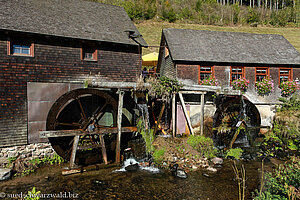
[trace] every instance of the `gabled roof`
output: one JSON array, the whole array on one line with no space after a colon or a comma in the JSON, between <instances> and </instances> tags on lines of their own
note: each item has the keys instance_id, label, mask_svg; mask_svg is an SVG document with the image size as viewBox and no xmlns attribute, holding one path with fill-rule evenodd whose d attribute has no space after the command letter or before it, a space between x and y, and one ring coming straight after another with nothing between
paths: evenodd
<instances>
[{"instance_id":1,"label":"gabled roof","mask_svg":"<svg viewBox=\"0 0 300 200\"><path fill-rule=\"evenodd\" d=\"M288 65L286 64L295 65L300 65L300 54L282 35L266 34L258 34L234 32L223 32L199 30L177 29L164 29L163 32L173 61L205 62L212 63L227 63L250 64L265 64Z\"/></svg>"},{"instance_id":2,"label":"gabled roof","mask_svg":"<svg viewBox=\"0 0 300 200\"><path fill-rule=\"evenodd\" d=\"M134 31L139 34L138 31L123 8L116 6L81 0L0 0L0 29L17 31L65 37L101 41L135 45L138 44L128 37L128 30ZM142 44L147 45L143 38L137 38L136 40Z\"/></svg>"}]
</instances>

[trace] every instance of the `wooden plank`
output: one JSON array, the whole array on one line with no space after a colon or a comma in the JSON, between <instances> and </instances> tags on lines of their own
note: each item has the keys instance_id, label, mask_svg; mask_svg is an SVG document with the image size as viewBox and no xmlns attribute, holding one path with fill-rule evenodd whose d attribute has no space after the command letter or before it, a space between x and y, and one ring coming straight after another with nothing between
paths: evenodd
<instances>
[{"instance_id":1,"label":"wooden plank","mask_svg":"<svg viewBox=\"0 0 300 200\"><path fill-rule=\"evenodd\" d=\"M106 151L105 142L103 136L104 135L100 135L100 141L102 148L102 152L103 160L105 164L108 164L107 155Z\"/></svg>"},{"instance_id":2,"label":"wooden plank","mask_svg":"<svg viewBox=\"0 0 300 200\"><path fill-rule=\"evenodd\" d=\"M201 94L201 102L200 117L200 134L203 135L204 133L204 99L205 95L203 94Z\"/></svg>"},{"instance_id":3,"label":"wooden plank","mask_svg":"<svg viewBox=\"0 0 300 200\"><path fill-rule=\"evenodd\" d=\"M121 128L122 118L122 113L123 103L124 91L119 90L118 92L119 94L118 108L117 123L117 131L118 135L117 136L116 153L116 163L120 163L120 153L121 149L120 148L121 140L122 126Z\"/></svg>"},{"instance_id":4,"label":"wooden plank","mask_svg":"<svg viewBox=\"0 0 300 200\"><path fill-rule=\"evenodd\" d=\"M175 102L176 98L176 94L173 94L172 101L172 129L173 137L176 137L176 114L175 116L176 112L176 100Z\"/></svg>"},{"instance_id":5,"label":"wooden plank","mask_svg":"<svg viewBox=\"0 0 300 200\"><path fill-rule=\"evenodd\" d=\"M79 139L80 136L78 135L76 136L74 136L74 138L72 150L70 161L70 167L68 168L72 169L75 168L75 163L76 153L78 145Z\"/></svg>"},{"instance_id":6,"label":"wooden plank","mask_svg":"<svg viewBox=\"0 0 300 200\"><path fill-rule=\"evenodd\" d=\"M204 94L207 92L201 91L180 91L180 93L185 94Z\"/></svg>"},{"instance_id":7,"label":"wooden plank","mask_svg":"<svg viewBox=\"0 0 300 200\"><path fill-rule=\"evenodd\" d=\"M162 108L159 114L157 122L155 126L155 131L154 129L153 135L155 136L158 129L158 127L160 123L162 116L166 105L167 104L163 103Z\"/></svg>"},{"instance_id":8,"label":"wooden plank","mask_svg":"<svg viewBox=\"0 0 300 200\"><path fill-rule=\"evenodd\" d=\"M81 129L68 130L64 130L46 131L39 131L40 135L40 138L59 137L69 136L82 135L87 135L100 134L117 133L118 131L117 127L108 127L104 128L99 128L99 129L92 132L86 132ZM122 127L122 132L133 132L137 131L137 127Z\"/></svg>"},{"instance_id":9,"label":"wooden plank","mask_svg":"<svg viewBox=\"0 0 300 200\"><path fill-rule=\"evenodd\" d=\"M180 100L184 113L185 118L188 124L188 127L191 134L194 135L194 134L191 123L190 119L187 113L187 111L183 97L181 93L179 93L179 96Z\"/></svg>"}]
</instances>

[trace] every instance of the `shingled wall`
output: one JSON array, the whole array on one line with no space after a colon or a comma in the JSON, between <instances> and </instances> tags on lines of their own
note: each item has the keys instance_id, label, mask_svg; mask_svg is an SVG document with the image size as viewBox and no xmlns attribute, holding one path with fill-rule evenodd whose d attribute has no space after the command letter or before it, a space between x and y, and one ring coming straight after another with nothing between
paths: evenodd
<instances>
[{"instance_id":1,"label":"shingled wall","mask_svg":"<svg viewBox=\"0 0 300 200\"><path fill-rule=\"evenodd\" d=\"M0 147L27 144L27 99L26 88L27 82L53 82L60 83L83 82L87 76L93 77L93 75L104 79L102 80L135 82L140 72L140 56L138 46L95 42L90 42L91 44L96 45L98 61L81 61L81 46L85 41L55 37L45 37L40 35L5 32L0 32ZM34 43L34 57L16 56L8 55L8 42L9 38L21 38L25 37Z\"/></svg>"}]
</instances>

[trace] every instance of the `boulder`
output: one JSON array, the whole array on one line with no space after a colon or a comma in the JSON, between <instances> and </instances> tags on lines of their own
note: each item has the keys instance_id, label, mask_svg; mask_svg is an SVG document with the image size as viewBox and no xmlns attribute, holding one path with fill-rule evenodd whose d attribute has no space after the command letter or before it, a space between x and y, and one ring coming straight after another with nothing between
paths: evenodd
<instances>
[{"instance_id":1,"label":"boulder","mask_svg":"<svg viewBox=\"0 0 300 200\"><path fill-rule=\"evenodd\" d=\"M215 165L222 165L223 163L223 159L221 158L216 157L212 159L212 163Z\"/></svg>"},{"instance_id":2,"label":"boulder","mask_svg":"<svg viewBox=\"0 0 300 200\"><path fill-rule=\"evenodd\" d=\"M6 180L9 179L12 173L11 174L12 170L13 169L4 168L0 168L0 181Z\"/></svg>"}]
</instances>

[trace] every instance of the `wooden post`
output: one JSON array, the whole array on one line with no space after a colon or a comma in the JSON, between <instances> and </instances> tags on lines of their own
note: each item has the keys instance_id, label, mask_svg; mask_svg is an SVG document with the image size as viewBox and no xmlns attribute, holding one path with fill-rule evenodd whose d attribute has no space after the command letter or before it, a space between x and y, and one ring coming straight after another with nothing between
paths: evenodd
<instances>
[{"instance_id":1,"label":"wooden post","mask_svg":"<svg viewBox=\"0 0 300 200\"><path fill-rule=\"evenodd\" d=\"M160 123L162 117L165 107L165 105L167 104L163 103L162 108L159 114L157 122L155 126L155 129L153 133L153 136L155 136L158 129L158 127Z\"/></svg>"},{"instance_id":2,"label":"wooden post","mask_svg":"<svg viewBox=\"0 0 300 200\"><path fill-rule=\"evenodd\" d=\"M173 137L176 137L176 114L175 116L176 112L176 103L175 98L176 100L176 94L173 94L172 101L172 129Z\"/></svg>"},{"instance_id":3,"label":"wooden post","mask_svg":"<svg viewBox=\"0 0 300 200\"><path fill-rule=\"evenodd\" d=\"M121 148L120 150L121 138L121 132L122 126L121 128L122 120L122 113L123 103L124 91L119 90L118 92L119 96L118 106L117 123L117 127L118 131L116 147L116 163L120 163L120 152Z\"/></svg>"},{"instance_id":4,"label":"wooden post","mask_svg":"<svg viewBox=\"0 0 300 200\"><path fill-rule=\"evenodd\" d=\"M182 94L183 93L179 93L179 96L180 100L184 113L185 118L188 124L188 127L191 134L194 135L190 119L187 113L187 111L184 100Z\"/></svg>"},{"instance_id":5,"label":"wooden post","mask_svg":"<svg viewBox=\"0 0 300 200\"><path fill-rule=\"evenodd\" d=\"M201 101L200 116L200 134L203 135L204 131L204 100L205 94L201 94Z\"/></svg>"},{"instance_id":6,"label":"wooden post","mask_svg":"<svg viewBox=\"0 0 300 200\"><path fill-rule=\"evenodd\" d=\"M102 134L98 135L100 136L100 141L102 149L102 151L103 161L106 163L104 164L108 164L106 151L105 142Z\"/></svg>"},{"instance_id":7,"label":"wooden post","mask_svg":"<svg viewBox=\"0 0 300 200\"><path fill-rule=\"evenodd\" d=\"M81 136L78 135L74 136L74 138L72 150L70 161L69 169L74 169L75 167L75 163L76 153L78 145L79 139L79 137Z\"/></svg>"}]
</instances>

